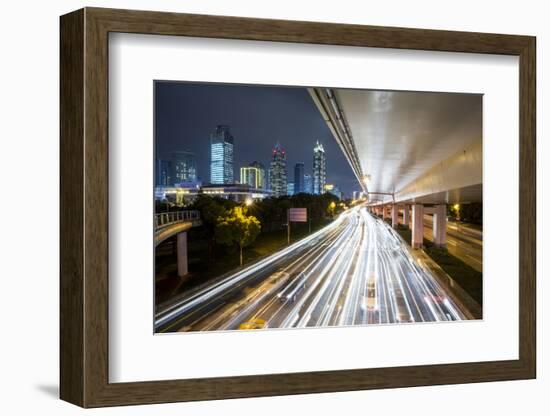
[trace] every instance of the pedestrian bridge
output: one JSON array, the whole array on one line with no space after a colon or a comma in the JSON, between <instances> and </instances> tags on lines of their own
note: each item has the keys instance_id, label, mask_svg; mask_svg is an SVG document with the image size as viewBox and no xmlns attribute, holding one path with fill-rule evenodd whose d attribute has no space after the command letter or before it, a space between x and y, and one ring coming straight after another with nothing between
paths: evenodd
<instances>
[{"instance_id":1,"label":"pedestrian bridge","mask_svg":"<svg viewBox=\"0 0 550 416\"><path fill-rule=\"evenodd\" d=\"M199 211L193 210L188 210L184 211L179 211L167 212L155 214L155 247L167 239L175 235L185 231L195 226L201 225L200 215Z\"/></svg>"},{"instance_id":2,"label":"pedestrian bridge","mask_svg":"<svg viewBox=\"0 0 550 416\"><path fill-rule=\"evenodd\" d=\"M201 225L200 215L199 211L193 210L186 210L182 211L175 211L155 214L155 247L167 239L175 235L177 236L177 256L178 276L183 279L188 273L187 242L187 231L192 227Z\"/></svg>"}]
</instances>

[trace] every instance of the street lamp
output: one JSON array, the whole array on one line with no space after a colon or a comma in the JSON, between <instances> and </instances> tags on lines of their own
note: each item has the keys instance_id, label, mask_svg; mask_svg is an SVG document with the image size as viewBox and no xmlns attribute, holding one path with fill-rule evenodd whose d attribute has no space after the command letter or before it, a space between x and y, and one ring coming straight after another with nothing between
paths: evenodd
<instances>
[{"instance_id":1,"label":"street lamp","mask_svg":"<svg viewBox=\"0 0 550 416\"><path fill-rule=\"evenodd\" d=\"M245 203L246 206L251 206L253 202L252 198L246 198Z\"/></svg>"}]
</instances>

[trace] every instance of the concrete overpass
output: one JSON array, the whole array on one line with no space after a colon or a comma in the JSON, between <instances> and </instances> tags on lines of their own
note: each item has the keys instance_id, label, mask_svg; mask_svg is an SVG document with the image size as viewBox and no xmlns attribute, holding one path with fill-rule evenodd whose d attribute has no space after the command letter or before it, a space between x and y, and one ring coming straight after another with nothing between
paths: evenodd
<instances>
[{"instance_id":1,"label":"concrete overpass","mask_svg":"<svg viewBox=\"0 0 550 416\"><path fill-rule=\"evenodd\" d=\"M177 254L178 276L183 277L188 274L187 245L187 231L192 227L201 225L199 211L174 211L155 214L154 220L155 222L155 247L172 236L177 235Z\"/></svg>"},{"instance_id":2,"label":"concrete overpass","mask_svg":"<svg viewBox=\"0 0 550 416\"><path fill-rule=\"evenodd\" d=\"M443 247L446 243L446 204L462 204L482 201L482 94L458 94L318 88L310 88L309 93L349 162L352 169L368 197L370 210L392 220L392 224L396 227L402 210L402 222L412 228L412 247L421 247L423 239L423 224L424 214L433 214L434 243Z\"/></svg>"}]
</instances>

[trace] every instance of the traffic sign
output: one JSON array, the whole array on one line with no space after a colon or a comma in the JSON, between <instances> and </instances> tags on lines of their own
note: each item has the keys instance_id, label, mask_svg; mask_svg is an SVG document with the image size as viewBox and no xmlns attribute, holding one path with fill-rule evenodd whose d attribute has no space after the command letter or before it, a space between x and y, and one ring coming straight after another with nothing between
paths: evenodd
<instances>
[{"instance_id":1,"label":"traffic sign","mask_svg":"<svg viewBox=\"0 0 550 416\"><path fill-rule=\"evenodd\" d=\"M307 222L307 208L290 208L289 211L289 221L292 222Z\"/></svg>"}]
</instances>

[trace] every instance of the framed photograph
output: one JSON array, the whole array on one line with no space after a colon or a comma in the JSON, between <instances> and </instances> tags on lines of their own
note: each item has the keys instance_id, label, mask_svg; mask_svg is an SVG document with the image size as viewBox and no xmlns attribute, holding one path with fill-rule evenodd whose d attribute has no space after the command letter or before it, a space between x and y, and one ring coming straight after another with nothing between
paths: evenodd
<instances>
[{"instance_id":1,"label":"framed photograph","mask_svg":"<svg viewBox=\"0 0 550 416\"><path fill-rule=\"evenodd\" d=\"M61 399L85 407L93 407L536 378L535 199L535 37L90 8L61 16Z\"/></svg>"}]
</instances>

